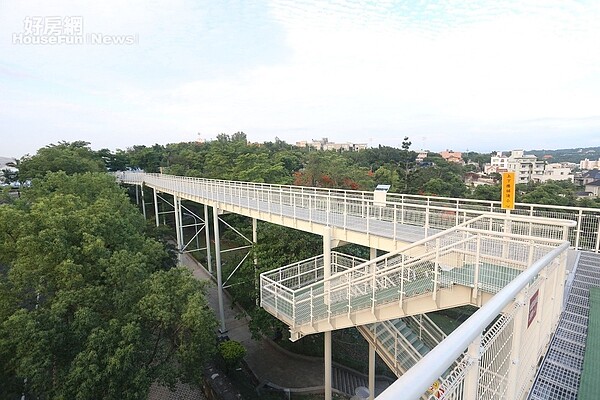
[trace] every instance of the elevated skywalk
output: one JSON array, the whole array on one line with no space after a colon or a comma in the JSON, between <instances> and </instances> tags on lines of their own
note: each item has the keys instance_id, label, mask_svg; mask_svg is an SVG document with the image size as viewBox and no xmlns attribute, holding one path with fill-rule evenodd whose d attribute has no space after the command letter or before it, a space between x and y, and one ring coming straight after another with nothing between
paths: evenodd
<instances>
[{"instance_id":1,"label":"elevated skywalk","mask_svg":"<svg viewBox=\"0 0 600 400\"><path fill-rule=\"evenodd\" d=\"M323 235L325 228L331 229L332 240L358 244L387 251L397 250L409 243L417 241L480 215L483 211L433 206L422 202L407 204L399 202L400 198L388 201L383 205L374 201L372 192L355 191L216 180L137 172L121 172L116 176L122 183L141 185L187 200L215 207L222 211L235 213L308 232Z\"/></svg>"},{"instance_id":2,"label":"elevated skywalk","mask_svg":"<svg viewBox=\"0 0 600 400\"><path fill-rule=\"evenodd\" d=\"M331 387L331 377L327 367L331 357L331 330L346 327L374 323L375 331L390 331L394 323L387 320L465 304L486 305L468 321L474 329L465 329L444 341L444 352L440 351L415 367L419 370L404 381L412 385L415 376L422 375L421 382L409 391L415 393L441 376L440 363L447 369L456 361L456 367L447 379L441 380L448 398L462 392L461 398L471 398L475 391L486 392L485 398L497 398L497 393L507 393L510 398L526 389L538 356L545 346L545 335L552 330L560 298L556 293L564 281L564 252L569 243L573 247L600 251L599 211L580 208L517 204L515 210L504 214L497 202L402 195L391 195L383 202L374 200L373 193L202 179L153 174L125 172L116 174L121 182L153 188L158 225L157 192L173 195L177 233L181 228L181 199L203 203L214 208L215 238L219 236L217 214L231 212L252 217L254 234L257 219L323 235L325 255L261 274L261 302L266 309L289 325L294 339L315 332L325 332L325 387ZM343 241L391 252L368 262L329 251ZM426 348L407 340L415 350L414 359ZM386 353L382 336L376 345L380 353ZM470 340L469 350L451 362L450 357L456 357ZM527 354L527 361L520 361L519 354ZM493 328L488 328L492 318L497 318ZM504 361L507 354L512 356L510 364ZM399 392L408 393L403 382Z\"/></svg>"},{"instance_id":3,"label":"elevated skywalk","mask_svg":"<svg viewBox=\"0 0 600 400\"><path fill-rule=\"evenodd\" d=\"M523 270L560 244L566 233L560 222L550 224L546 221L525 221L515 218L483 215L449 230L417 242L402 249L362 263L358 259L344 260L347 256L332 252L329 272L323 255L261 274L261 304L263 308L290 326L293 340L308 334L377 322L470 304L480 306L510 282ZM526 229L527 235L510 234L505 231L516 226Z\"/></svg>"},{"instance_id":4,"label":"elevated skywalk","mask_svg":"<svg viewBox=\"0 0 600 400\"><path fill-rule=\"evenodd\" d=\"M217 180L128 171L114 173L119 182L136 185L144 185L157 191L216 207L221 210L236 213L322 235L324 227L330 225L334 239L389 251L397 250L405 245L459 224L484 213L505 214L498 201L492 201L397 194L388 194L385 205L380 205L374 201L372 192L331 189ZM568 239L573 248L600 252L600 209L517 203L510 214L526 217L545 218L551 220L570 220L576 222L576 229L571 232Z\"/></svg>"}]
</instances>

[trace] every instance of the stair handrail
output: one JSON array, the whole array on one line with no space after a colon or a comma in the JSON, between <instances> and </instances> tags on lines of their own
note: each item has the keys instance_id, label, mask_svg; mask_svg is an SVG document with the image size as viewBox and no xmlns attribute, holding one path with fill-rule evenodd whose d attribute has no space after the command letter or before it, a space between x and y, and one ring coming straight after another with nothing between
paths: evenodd
<instances>
[{"instance_id":1,"label":"stair handrail","mask_svg":"<svg viewBox=\"0 0 600 400\"><path fill-rule=\"evenodd\" d=\"M409 327L416 333L413 324L417 326L419 331L419 339L431 349L441 342L447 335L440 329L438 325L433 322L426 314L418 314L420 315L408 316L402 318Z\"/></svg>"},{"instance_id":2,"label":"stair handrail","mask_svg":"<svg viewBox=\"0 0 600 400\"><path fill-rule=\"evenodd\" d=\"M409 399L416 399L426 392L429 386L441 376L449 366L453 363L462 355L464 351L514 298L522 290L545 268L566 251L571 243L565 242L540 258L502 289L443 341L431 351L420 361L376 398L380 400L392 400L398 398L398 394L402 393L402 398Z\"/></svg>"}]
</instances>

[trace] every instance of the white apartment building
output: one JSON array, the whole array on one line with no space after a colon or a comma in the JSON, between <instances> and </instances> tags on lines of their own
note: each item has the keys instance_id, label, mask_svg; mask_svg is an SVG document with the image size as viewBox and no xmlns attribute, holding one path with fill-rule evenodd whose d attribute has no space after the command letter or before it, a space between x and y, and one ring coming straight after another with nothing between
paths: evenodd
<instances>
[{"instance_id":1,"label":"white apartment building","mask_svg":"<svg viewBox=\"0 0 600 400\"><path fill-rule=\"evenodd\" d=\"M536 179L540 182L546 182L552 180L568 180L572 182L574 181L574 176L572 173L572 168L568 166L568 163L552 163L546 165L542 176L534 179Z\"/></svg>"},{"instance_id":2,"label":"white apartment building","mask_svg":"<svg viewBox=\"0 0 600 400\"><path fill-rule=\"evenodd\" d=\"M590 161L590 160L586 158L587 159L582 160L579 165L580 169L584 170L599 169L600 169L600 158L596 161Z\"/></svg>"},{"instance_id":3,"label":"white apartment building","mask_svg":"<svg viewBox=\"0 0 600 400\"><path fill-rule=\"evenodd\" d=\"M363 150L367 148L367 143L353 143L349 142L343 143L338 143L330 142L327 137L320 140L302 141L295 142L297 147L309 147L314 148L318 150L322 150L326 151L331 150L356 151Z\"/></svg>"},{"instance_id":4,"label":"white apartment building","mask_svg":"<svg viewBox=\"0 0 600 400\"><path fill-rule=\"evenodd\" d=\"M526 155L523 150L513 150L507 160L507 167L508 171L514 171L516 175L516 183L527 183L531 181L538 181L544 174L545 161L538 161L536 155Z\"/></svg>"},{"instance_id":5,"label":"white apartment building","mask_svg":"<svg viewBox=\"0 0 600 400\"><path fill-rule=\"evenodd\" d=\"M484 171L489 174L495 172L513 171L516 175L516 183L541 182L546 182L550 180L568 180L573 181L574 177L569 166L564 163L547 164L542 160L537 160L536 155L526 155L523 150L513 150L509 157L500 152L491 157L491 163L485 166Z\"/></svg>"}]
</instances>

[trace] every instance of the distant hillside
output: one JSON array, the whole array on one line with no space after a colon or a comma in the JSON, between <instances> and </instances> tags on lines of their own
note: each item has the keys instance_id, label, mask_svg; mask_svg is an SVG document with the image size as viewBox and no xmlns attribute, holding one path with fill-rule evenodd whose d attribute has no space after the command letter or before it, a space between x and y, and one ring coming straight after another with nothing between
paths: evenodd
<instances>
[{"instance_id":1,"label":"distant hillside","mask_svg":"<svg viewBox=\"0 0 600 400\"><path fill-rule=\"evenodd\" d=\"M598 160L600 157L600 147L590 147L586 148L563 149L553 150L529 150L524 153L529 154L534 154L540 159L548 155L553 157L547 161L551 162L571 162L578 163L587 158L591 160Z\"/></svg>"},{"instance_id":2,"label":"distant hillside","mask_svg":"<svg viewBox=\"0 0 600 400\"><path fill-rule=\"evenodd\" d=\"M0 166L4 167L7 163L14 163L16 160L14 158L8 157L0 157Z\"/></svg>"}]
</instances>

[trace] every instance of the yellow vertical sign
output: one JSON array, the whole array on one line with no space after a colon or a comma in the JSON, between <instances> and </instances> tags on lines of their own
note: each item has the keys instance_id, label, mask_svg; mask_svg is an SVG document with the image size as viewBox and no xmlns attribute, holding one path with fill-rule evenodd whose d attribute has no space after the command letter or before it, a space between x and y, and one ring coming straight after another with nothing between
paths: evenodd
<instances>
[{"instance_id":1,"label":"yellow vertical sign","mask_svg":"<svg viewBox=\"0 0 600 400\"><path fill-rule=\"evenodd\" d=\"M502 175L501 207L503 209L514 209L515 199L515 172L504 172Z\"/></svg>"}]
</instances>

